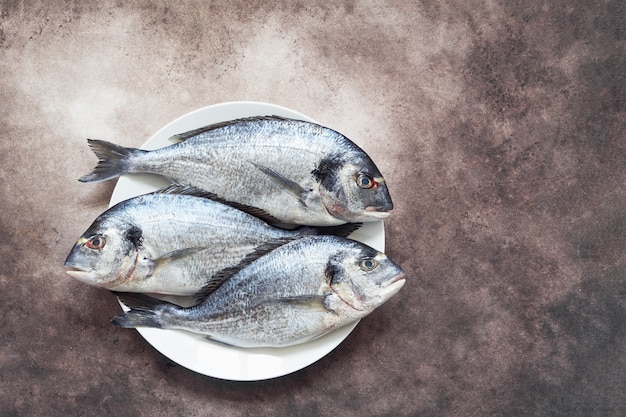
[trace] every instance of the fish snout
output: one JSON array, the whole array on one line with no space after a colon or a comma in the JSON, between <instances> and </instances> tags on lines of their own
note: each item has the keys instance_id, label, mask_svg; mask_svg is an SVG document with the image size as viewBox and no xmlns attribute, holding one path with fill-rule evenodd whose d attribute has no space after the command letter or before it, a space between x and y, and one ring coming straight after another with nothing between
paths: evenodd
<instances>
[{"instance_id":1,"label":"fish snout","mask_svg":"<svg viewBox=\"0 0 626 417\"><path fill-rule=\"evenodd\" d=\"M390 298L394 295L399 292L406 282L405 274L403 272L396 275L392 278L383 283L380 288L380 295L384 301Z\"/></svg>"},{"instance_id":2,"label":"fish snout","mask_svg":"<svg viewBox=\"0 0 626 417\"><path fill-rule=\"evenodd\" d=\"M382 284L381 287L384 288L388 287L394 284L402 282L400 286L404 285L404 283L406 280L406 274L402 271L396 275Z\"/></svg>"},{"instance_id":3,"label":"fish snout","mask_svg":"<svg viewBox=\"0 0 626 417\"><path fill-rule=\"evenodd\" d=\"M97 274L92 270L74 265L70 264L67 261L65 264L66 270L66 274L73 278L85 283L92 284L97 280Z\"/></svg>"}]
</instances>

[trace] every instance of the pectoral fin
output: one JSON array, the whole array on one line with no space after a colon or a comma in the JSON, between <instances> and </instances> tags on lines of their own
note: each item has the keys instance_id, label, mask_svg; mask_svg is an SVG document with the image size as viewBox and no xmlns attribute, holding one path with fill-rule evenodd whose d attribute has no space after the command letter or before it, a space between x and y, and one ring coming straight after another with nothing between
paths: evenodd
<instances>
[{"instance_id":1,"label":"pectoral fin","mask_svg":"<svg viewBox=\"0 0 626 417\"><path fill-rule=\"evenodd\" d=\"M167 253L151 261L153 271L157 269L174 263L182 260L186 260L190 256L200 252L207 249L207 247L191 247L177 250Z\"/></svg>"},{"instance_id":2,"label":"pectoral fin","mask_svg":"<svg viewBox=\"0 0 626 417\"><path fill-rule=\"evenodd\" d=\"M301 204L305 205L304 201L303 196L310 192L310 191L304 188L296 182L277 172L270 168L255 162L251 162L255 167L265 174L272 178L272 179L278 186L291 194L298 199Z\"/></svg>"},{"instance_id":3,"label":"pectoral fin","mask_svg":"<svg viewBox=\"0 0 626 417\"><path fill-rule=\"evenodd\" d=\"M315 312L326 313L334 311L329 304L328 295L300 295L302 296L283 297L272 300L268 302L284 305L288 305Z\"/></svg>"}]
</instances>

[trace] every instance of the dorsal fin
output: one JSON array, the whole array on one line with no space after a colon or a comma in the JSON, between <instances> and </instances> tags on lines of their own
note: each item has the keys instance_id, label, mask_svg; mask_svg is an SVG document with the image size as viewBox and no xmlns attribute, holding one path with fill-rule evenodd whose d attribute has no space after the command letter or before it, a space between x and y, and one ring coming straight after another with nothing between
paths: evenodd
<instances>
[{"instance_id":1,"label":"dorsal fin","mask_svg":"<svg viewBox=\"0 0 626 417\"><path fill-rule=\"evenodd\" d=\"M263 121L268 120L283 121L291 119L279 116L272 115L270 116L254 116L225 121L216 123L174 135L169 138L169 141L177 143L177 142L181 142L204 133L217 129L241 123L255 121Z\"/></svg>"},{"instance_id":2,"label":"dorsal fin","mask_svg":"<svg viewBox=\"0 0 626 417\"><path fill-rule=\"evenodd\" d=\"M188 185L184 185L177 182L173 182L169 185L154 191L155 194L167 194L188 195L206 198L213 200L218 197L215 194L193 186Z\"/></svg>"},{"instance_id":3,"label":"dorsal fin","mask_svg":"<svg viewBox=\"0 0 626 417\"><path fill-rule=\"evenodd\" d=\"M212 276L211 281L200 290L194 297L196 302L200 302L217 290L223 283L240 271L245 268L258 259L267 254L275 249L301 237L302 236L294 236L275 239L267 242L257 247L251 252L246 255L237 265L223 269Z\"/></svg>"},{"instance_id":4,"label":"dorsal fin","mask_svg":"<svg viewBox=\"0 0 626 417\"><path fill-rule=\"evenodd\" d=\"M155 191L155 193L166 194L188 195L206 198L234 208L256 217L270 224L280 224L280 220L271 215L265 210L245 204L234 202L226 200L211 192L191 186L173 182L172 184Z\"/></svg>"}]
</instances>

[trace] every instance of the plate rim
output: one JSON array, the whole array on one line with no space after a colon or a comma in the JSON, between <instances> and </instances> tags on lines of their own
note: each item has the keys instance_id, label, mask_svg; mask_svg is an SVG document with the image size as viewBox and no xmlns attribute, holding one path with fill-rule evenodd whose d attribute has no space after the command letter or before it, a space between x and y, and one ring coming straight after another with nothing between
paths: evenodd
<instances>
[{"instance_id":1,"label":"plate rim","mask_svg":"<svg viewBox=\"0 0 626 417\"><path fill-rule=\"evenodd\" d=\"M272 379L287 375L308 367L326 356L341 344L361 321L359 320L335 330L317 339L298 345L276 348L243 348L223 345L209 340L197 340L203 337L188 331L145 328L135 329L149 345L170 360L187 369L203 375L218 379L232 381L258 381ZM286 352L295 353L311 351L312 355L308 360L298 359L296 365L279 367L273 372L226 372L222 371L212 372L207 371L206 363L202 361L202 366L194 366L193 361L187 361L191 356L175 356L176 348L171 346L170 341L191 346L200 342L208 344L199 346L222 353L226 350L234 354L238 352L240 357L256 353L268 361L278 363L277 357ZM165 141L174 134L181 133L180 129L173 130L175 126L206 113L227 114L235 114L244 109L266 109L261 113L237 116L233 118L249 117L256 115L275 115L299 119L315 123L319 123L311 117L290 108L262 101L227 101L198 108L178 117L161 127L142 144L139 149L156 149L167 145L153 147L154 143ZM133 174L132 176L124 175L119 178L111 194L109 202L110 207L123 200L158 189L158 183L167 183L164 178L151 174ZM385 247L384 225L381 219L368 225L378 226L376 249L384 251ZM153 181L142 191L128 193L127 187L146 185L145 181ZM230 118L216 117L220 120L210 121L203 125L234 119ZM121 307L126 311L127 307L118 300Z\"/></svg>"}]
</instances>

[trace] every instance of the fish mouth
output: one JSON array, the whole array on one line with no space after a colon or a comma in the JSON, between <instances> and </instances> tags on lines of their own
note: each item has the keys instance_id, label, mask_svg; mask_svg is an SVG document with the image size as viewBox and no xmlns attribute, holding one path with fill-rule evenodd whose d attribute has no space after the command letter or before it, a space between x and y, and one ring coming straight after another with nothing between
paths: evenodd
<instances>
[{"instance_id":1,"label":"fish mouth","mask_svg":"<svg viewBox=\"0 0 626 417\"><path fill-rule=\"evenodd\" d=\"M92 270L73 265L66 264L65 266L67 269L66 274L73 278L86 283L93 283L96 279L96 273Z\"/></svg>"},{"instance_id":2,"label":"fish mouth","mask_svg":"<svg viewBox=\"0 0 626 417\"><path fill-rule=\"evenodd\" d=\"M365 208L365 212L366 212L368 216L378 219L382 219L386 218L391 214L391 210L389 207L381 206L370 206Z\"/></svg>"},{"instance_id":3,"label":"fish mouth","mask_svg":"<svg viewBox=\"0 0 626 417\"><path fill-rule=\"evenodd\" d=\"M395 291L399 290L405 283L406 281L406 275L403 271L397 275L383 283L380 288L387 289L391 289Z\"/></svg>"}]
</instances>

